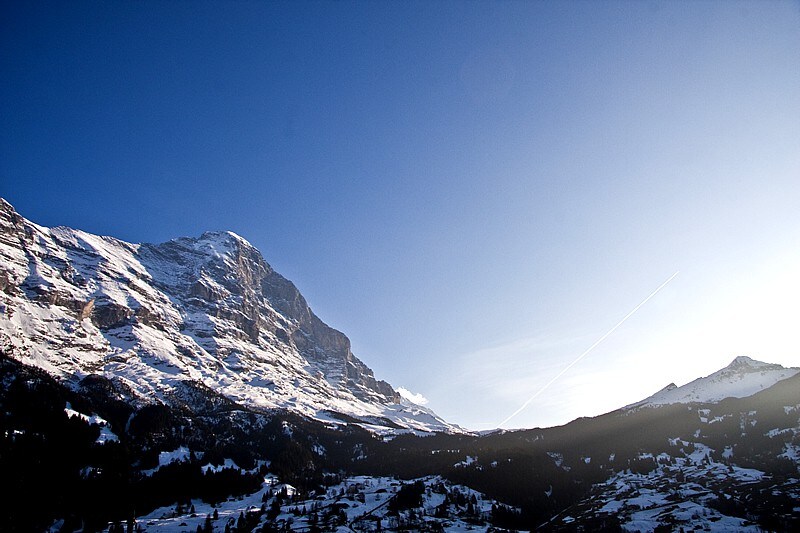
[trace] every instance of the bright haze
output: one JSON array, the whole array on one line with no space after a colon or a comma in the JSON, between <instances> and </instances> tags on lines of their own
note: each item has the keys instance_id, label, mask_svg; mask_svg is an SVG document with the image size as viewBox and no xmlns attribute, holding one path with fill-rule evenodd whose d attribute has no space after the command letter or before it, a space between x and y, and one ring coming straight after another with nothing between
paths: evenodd
<instances>
[{"instance_id":1,"label":"bright haze","mask_svg":"<svg viewBox=\"0 0 800 533\"><path fill-rule=\"evenodd\" d=\"M24 216L45 226L65 225L134 242L158 242L211 230L234 230L255 245L274 268L296 283L320 318L351 337L354 353L388 381L450 421L475 430L497 427L676 271L681 273L503 427L550 426L638 401L673 381L679 385L722 368L738 355L800 367L800 6L797 2L218 2L4 2L0 8L0 193Z\"/></svg>"}]
</instances>

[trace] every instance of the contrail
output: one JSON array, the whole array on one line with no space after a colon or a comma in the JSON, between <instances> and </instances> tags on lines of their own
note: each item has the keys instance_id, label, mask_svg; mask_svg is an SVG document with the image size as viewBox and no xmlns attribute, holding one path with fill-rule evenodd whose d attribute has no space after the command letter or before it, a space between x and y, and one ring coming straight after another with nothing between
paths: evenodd
<instances>
[{"instance_id":1,"label":"contrail","mask_svg":"<svg viewBox=\"0 0 800 533\"><path fill-rule=\"evenodd\" d=\"M679 271L676 271L665 281L636 306L615 325L595 342L579 356L548 382L532 396L520 407L498 425L498 428L503 426L521 412L536 398L571 368L579 362L604 340L618 328L639 309L652 298L678 275Z\"/></svg>"}]
</instances>

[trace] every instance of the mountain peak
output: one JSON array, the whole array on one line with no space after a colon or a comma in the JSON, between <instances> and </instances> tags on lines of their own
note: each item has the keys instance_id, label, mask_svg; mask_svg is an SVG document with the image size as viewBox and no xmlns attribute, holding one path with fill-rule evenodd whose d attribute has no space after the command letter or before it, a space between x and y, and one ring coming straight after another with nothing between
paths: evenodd
<instances>
[{"instance_id":1,"label":"mountain peak","mask_svg":"<svg viewBox=\"0 0 800 533\"><path fill-rule=\"evenodd\" d=\"M209 231L198 237L183 237L159 244L132 245L112 238L100 238L76 229L41 227L21 217L6 201L0 205L0 295L10 311L0 313L0 346L10 346L10 354L71 383L93 373L125 384L140 399L170 402L190 383L199 384L251 409L286 409L328 421L333 411L375 426L389 420L391 425L425 431L459 431L427 410L408 408L390 384L375 378L372 370L352 353L349 338L317 318L297 288L268 265L259 251L232 231Z\"/></svg>"},{"instance_id":2,"label":"mountain peak","mask_svg":"<svg viewBox=\"0 0 800 533\"><path fill-rule=\"evenodd\" d=\"M735 357L729 365L707 376L699 378L678 388L673 383L645 399L625 407L630 408L665 405L680 403L714 403L730 397L743 398L754 394L772 386L779 381L790 378L800 372L800 368L786 368L778 364L772 364L758 361L746 356Z\"/></svg>"},{"instance_id":3,"label":"mountain peak","mask_svg":"<svg viewBox=\"0 0 800 533\"><path fill-rule=\"evenodd\" d=\"M752 368L758 368L768 366L773 366L768 363L763 362L755 360L747 356L736 356L732 361L726 368L729 369Z\"/></svg>"},{"instance_id":4,"label":"mountain peak","mask_svg":"<svg viewBox=\"0 0 800 533\"><path fill-rule=\"evenodd\" d=\"M155 246L164 247L177 246L181 248L187 249L203 255L213 256L226 255L241 250L256 250L246 239L231 231L206 231L198 237L182 237L176 238Z\"/></svg>"},{"instance_id":5,"label":"mountain peak","mask_svg":"<svg viewBox=\"0 0 800 533\"><path fill-rule=\"evenodd\" d=\"M200 236L198 240L212 241L221 242L243 244L250 246L252 246L248 241L239 235L232 231L226 230L220 231L206 231Z\"/></svg>"},{"instance_id":6,"label":"mountain peak","mask_svg":"<svg viewBox=\"0 0 800 533\"><path fill-rule=\"evenodd\" d=\"M660 393L667 392L678 388L678 386L673 382L672 382L658 392Z\"/></svg>"}]
</instances>

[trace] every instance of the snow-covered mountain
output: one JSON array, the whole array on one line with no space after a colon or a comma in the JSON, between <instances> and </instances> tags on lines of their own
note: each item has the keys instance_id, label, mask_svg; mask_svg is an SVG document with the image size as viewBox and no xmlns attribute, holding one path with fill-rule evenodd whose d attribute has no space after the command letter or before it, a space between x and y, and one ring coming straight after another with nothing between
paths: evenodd
<instances>
[{"instance_id":1,"label":"snow-covered mountain","mask_svg":"<svg viewBox=\"0 0 800 533\"><path fill-rule=\"evenodd\" d=\"M132 393L141 402L185 403L199 388L219 394L252 409L287 409L322 420L353 419L374 429L401 428L428 431L459 431L427 409L402 398L388 383L376 379L370 369L351 352L349 338L324 323L313 313L296 287L275 271L246 240L231 232L208 232L197 238L180 238L161 244L133 244L64 227L46 228L22 218L7 201L0 199L0 350L73 384L90 375L102 375Z\"/></svg>"},{"instance_id":2,"label":"snow-covered mountain","mask_svg":"<svg viewBox=\"0 0 800 533\"><path fill-rule=\"evenodd\" d=\"M780 365L761 362L745 356L738 356L728 366L708 376L699 378L685 385L678 387L673 383L649 397L636 403L626 406L626 409L649 406L657 406L681 403L712 403L720 401L726 398L745 398L768 388L780 381L800 373L800 368L786 368Z\"/></svg>"}]
</instances>

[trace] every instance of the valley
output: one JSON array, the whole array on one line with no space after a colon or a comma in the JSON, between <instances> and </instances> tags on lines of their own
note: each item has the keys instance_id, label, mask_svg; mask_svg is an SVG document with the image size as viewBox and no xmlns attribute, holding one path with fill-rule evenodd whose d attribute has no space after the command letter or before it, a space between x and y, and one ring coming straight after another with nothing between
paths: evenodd
<instances>
[{"instance_id":1,"label":"valley","mask_svg":"<svg viewBox=\"0 0 800 533\"><path fill-rule=\"evenodd\" d=\"M45 228L25 219L3 200L0 206L0 413L0 472L12 491L0 521L2 531L563 531L794 530L800 525L800 370L739 356L721 370L679 387L671 385L648 398L606 414L556 427L473 433L402 397L351 352L348 338L315 316L295 286L273 270L247 241L232 233L216 232L156 245L128 243L67 228Z\"/></svg>"}]
</instances>

